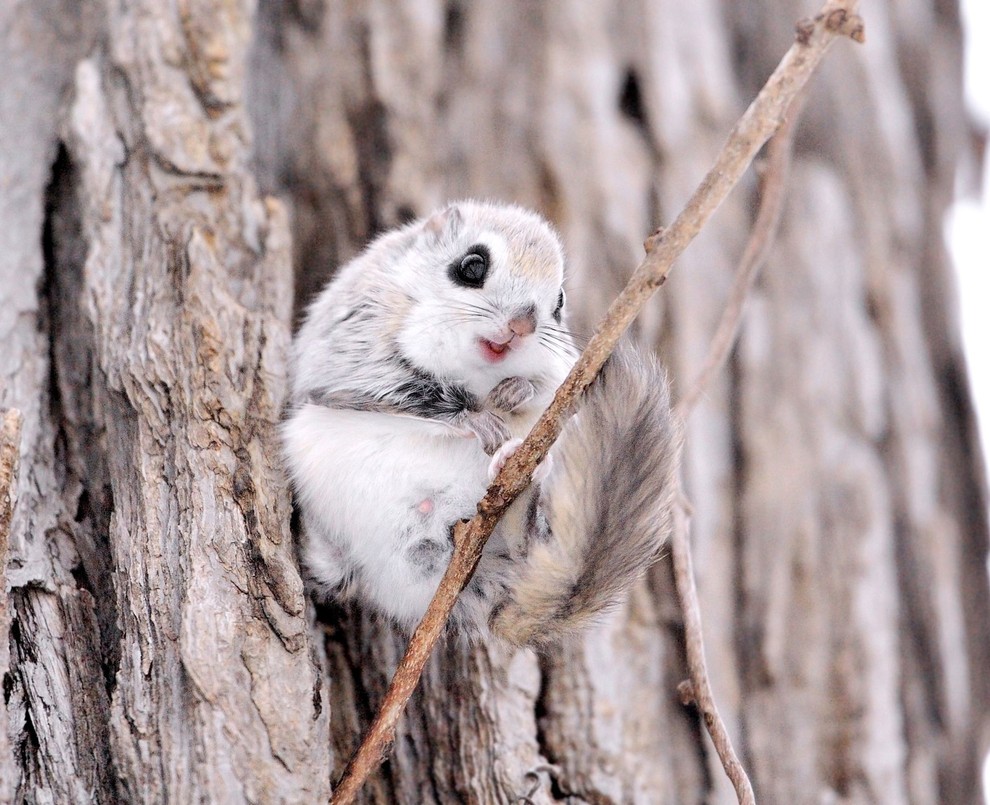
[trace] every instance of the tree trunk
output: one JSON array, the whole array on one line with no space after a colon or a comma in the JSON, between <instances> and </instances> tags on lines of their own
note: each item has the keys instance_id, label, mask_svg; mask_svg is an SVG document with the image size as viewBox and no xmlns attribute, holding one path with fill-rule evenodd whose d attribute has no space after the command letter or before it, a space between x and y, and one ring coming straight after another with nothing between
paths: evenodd
<instances>
[{"instance_id":1,"label":"tree trunk","mask_svg":"<svg viewBox=\"0 0 990 805\"><path fill-rule=\"evenodd\" d=\"M0 802L321 802L374 713L405 642L390 626L355 610L324 606L314 622L297 573L275 431L285 391L285 359L293 312L372 235L453 197L484 196L532 205L556 221L568 248L571 325L587 333L638 261L644 235L677 213L741 111L790 42L793 22L816 9L803 3L539 2L275 2L10 0L0 11L0 310L0 405L23 412L0 639L8 733L0 732ZM974 803L979 797L979 764L990 740L990 603L985 484L965 378L941 226L965 133L960 94L959 23L952 3L865 3L867 46L838 43L813 83L801 127L780 238L751 298L739 348L690 421L684 473L694 510L692 535L714 692L762 802ZM450 643L438 651L402 723L391 758L363 791L367 802L731 802L734 798L694 711L680 704L675 687L684 677L682 621L663 560L623 607L584 640L546 656ZM753 214L754 188L738 190L680 262L634 335L664 358L676 387L685 388L701 365Z\"/></svg>"},{"instance_id":2,"label":"tree trunk","mask_svg":"<svg viewBox=\"0 0 990 805\"><path fill-rule=\"evenodd\" d=\"M104 48L66 63L59 81L72 89L62 109L61 146L53 161L55 113L47 122L49 177L45 223L25 228L44 248L19 265L6 262L4 288L16 288L26 299L14 333L26 332L5 376L23 382L8 401L27 411L22 479L11 539L12 655L7 691L18 796L29 801L313 802L329 795L329 761L324 676L308 640L303 591L292 553L288 496L279 466L275 429L283 398L291 296L290 235L282 205L259 197L249 170L250 140L242 97L252 18L247 8L229 4L196 3L181 12L150 0L110 6L99 19ZM40 25L79 11L67 6L44 13L25 5L13 10L14 22ZM38 195L27 200L42 212L45 162L37 162ZM40 66L48 51L23 54ZM7 45L37 45L11 36Z\"/></svg>"}]
</instances>

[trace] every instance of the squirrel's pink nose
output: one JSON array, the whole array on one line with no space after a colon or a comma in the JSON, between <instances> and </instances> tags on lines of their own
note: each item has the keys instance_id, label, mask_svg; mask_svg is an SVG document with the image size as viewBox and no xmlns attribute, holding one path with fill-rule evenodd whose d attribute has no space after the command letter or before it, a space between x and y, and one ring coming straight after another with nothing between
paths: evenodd
<instances>
[{"instance_id":1,"label":"squirrel's pink nose","mask_svg":"<svg viewBox=\"0 0 990 805\"><path fill-rule=\"evenodd\" d=\"M519 315L509 320L508 327L514 335L521 336L532 334L536 328L535 308L531 306Z\"/></svg>"}]
</instances>

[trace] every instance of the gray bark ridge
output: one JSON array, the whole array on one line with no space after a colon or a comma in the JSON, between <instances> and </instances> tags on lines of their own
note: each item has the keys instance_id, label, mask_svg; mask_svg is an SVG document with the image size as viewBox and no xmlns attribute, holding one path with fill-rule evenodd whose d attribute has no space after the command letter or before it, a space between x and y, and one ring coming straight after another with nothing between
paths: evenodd
<instances>
[{"instance_id":1,"label":"gray bark ridge","mask_svg":"<svg viewBox=\"0 0 990 805\"><path fill-rule=\"evenodd\" d=\"M289 296L284 277L289 259L287 224L279 204L258 199L244 169L245 127L237 106L248 20L215 4L216 19L193 18L204 27L186 31L164 7L151 3L134 5L110 21L113 67L123 72L129 93L112 70L91 61L79 66L71 124L72 154L81 167L88 260L86 297L94 330L96 362L105 377L109 464L116 480L110 538L121 583L117 591L122 647L110 725L116 766L131 799L146 801L316 801L328 795L327 719L318 708L322 682L308 652L302 588L292 562L286 487L280 481L274 428L280 411ZM192 79L168 65L176 49L193 61Z\"/></svg>"},{"instance_id":2,"label":"gray bark ridge","mask_svg":"<svg viewBox=\"0 0 990 805\"><path fill-rule=\"evenodd\" d=\"M20 442L20 469L16 483L3 590L7 618L0 631L7 741L0 741L0 801L68 802L111 799L115 790L108 762L108 700L102 674L93 596L73 577L80 561L74 538L78 495L66 473L60 452L59 400L52 379L51 318L47 295L46 189L56 157L58 120L75 63L92 45L95 26L91 6L57 0L28 4L4 4L0 9L0 61L8 73L0 84L0 313L0 405L18 408L23 415Z\"/></svg>"},{"instance_id":3,"label":"gray bark ridge","mask_svg":"<svg viewBox=\"0 0 990 805\"><path fill-rule=\"evenodd\" d=\"M150 1L115 6L108 12L108 52L78 64L65 132L85 257L76 301L84 311L77 336L89 339L92 382L91 410L101 433L97 444L112 493L108 540L116 597L119 649L110 699L109 740L121 797L134 802L314 802L328 797L330 761L322 673L310 650L304 596L292 552L287 488L279 466L275 429L282 405L291 297L288 223L281 204L258 196L246 165L249 137L241 97L251 17L243 6L201 1L184 10Z\"/></svg>"}]
</instances>

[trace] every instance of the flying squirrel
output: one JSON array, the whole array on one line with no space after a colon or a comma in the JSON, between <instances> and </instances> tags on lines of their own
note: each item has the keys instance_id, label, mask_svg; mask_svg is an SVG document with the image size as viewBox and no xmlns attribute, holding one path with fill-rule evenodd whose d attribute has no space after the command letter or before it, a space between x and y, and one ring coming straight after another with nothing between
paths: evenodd
<instances>
[{"instance_id":1,"label":"flying squirrel","mask_svg":"<svg viewBox=\"0 0 990 805\"><path fill-rule=\"evenodd\" d=\"M564 254L558 235L542 217L521 207L461 200L379 237L338 272L311 304L293 344L291 396L282 431L284 455L302 517L299 557L310 587L318 597L353 598L411 631L425 612L453 552L453 525L472 516L488 485L546 407L577 356L564 322ZM454 629L473 638L493 635L517 646L545 647L577 633L613 605L656 558L670 530L674 475L679 458L681 430L671 411L666 375L653 359L623 345L608 360L530 483L499 523L450 618Z\"/></svg>"}]
</instances>

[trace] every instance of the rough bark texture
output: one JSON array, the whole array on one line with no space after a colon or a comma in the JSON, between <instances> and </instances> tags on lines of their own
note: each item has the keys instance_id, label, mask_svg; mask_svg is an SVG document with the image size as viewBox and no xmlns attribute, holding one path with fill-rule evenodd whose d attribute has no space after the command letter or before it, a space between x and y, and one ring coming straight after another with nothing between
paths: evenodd
<instances>
[{"instance_id":1,"label":"rough bark texture","mask_svg":"<svg viewBox=\"0 0 990 805\"><path fill-rule=\"evenodd\" d=\"M389 627L356 612L327 608L311 630L291 550L288 501L272 430L282 401L294 278L296 308L371 235L454 196L491 196L537 207L559 224L570 256L569 303L575 330L588 329L640 260L642 237L684 203L737 116L791 40L793 21L815 9L801 2L384 2L188 2L39 0L0 6L0 357L0 406L22 410L21 458L7 558L9 661L0 649L8 730L0 738L0 801L313 802L323 799L372 716L404 643ZM964 134L960 96L958 19L950 2L865 2L866 47L837 46L807 100L780 239L751 301L739 349L690 422L685 469L709 659L716 695L762 802L975 802L980 759L990 740L990 656L986 500L940 228ZM681 621L664 561L616 614L584 641L543 658L451 643L437 653L401 727L392 758L364 791L368 802L428 802L732 802L732 794L694 715L675 695L683 674ZM681 261L636 335L659 350L682 388L702 364L751 216L751 187L740 188Z\"/></svg>"},{"instance_id":2,"label":"rough bark texture","mask_svg":"<svg viewBox=\"0 0 990 805\"><path fill-rule=\"evenodd\" d=\"M282 205L259 197L248 167L250 142L242 98L252 18L249 9L226 3L196 3L176 8L150 1L90 9L101 43L66 59L55 90L68 96L32 134L43 157L30 164L36 192L20 187L37 216L31 226L4 225L34 241L19 264L5 254L3 287L24 299L4 334L5 398L26 411L24 464L11 537L12 669L5 682L18 797L31 801L313 802L328 795L329 755L323 674L311 655L302 589L292 552L288 496L279 466L274 430L282 402L291 299L290 236ZM80 12L67 7L12 9L13 24L61 24ZM7 39L53 84L42 41Z\"/></svg>"}]
</instances>

